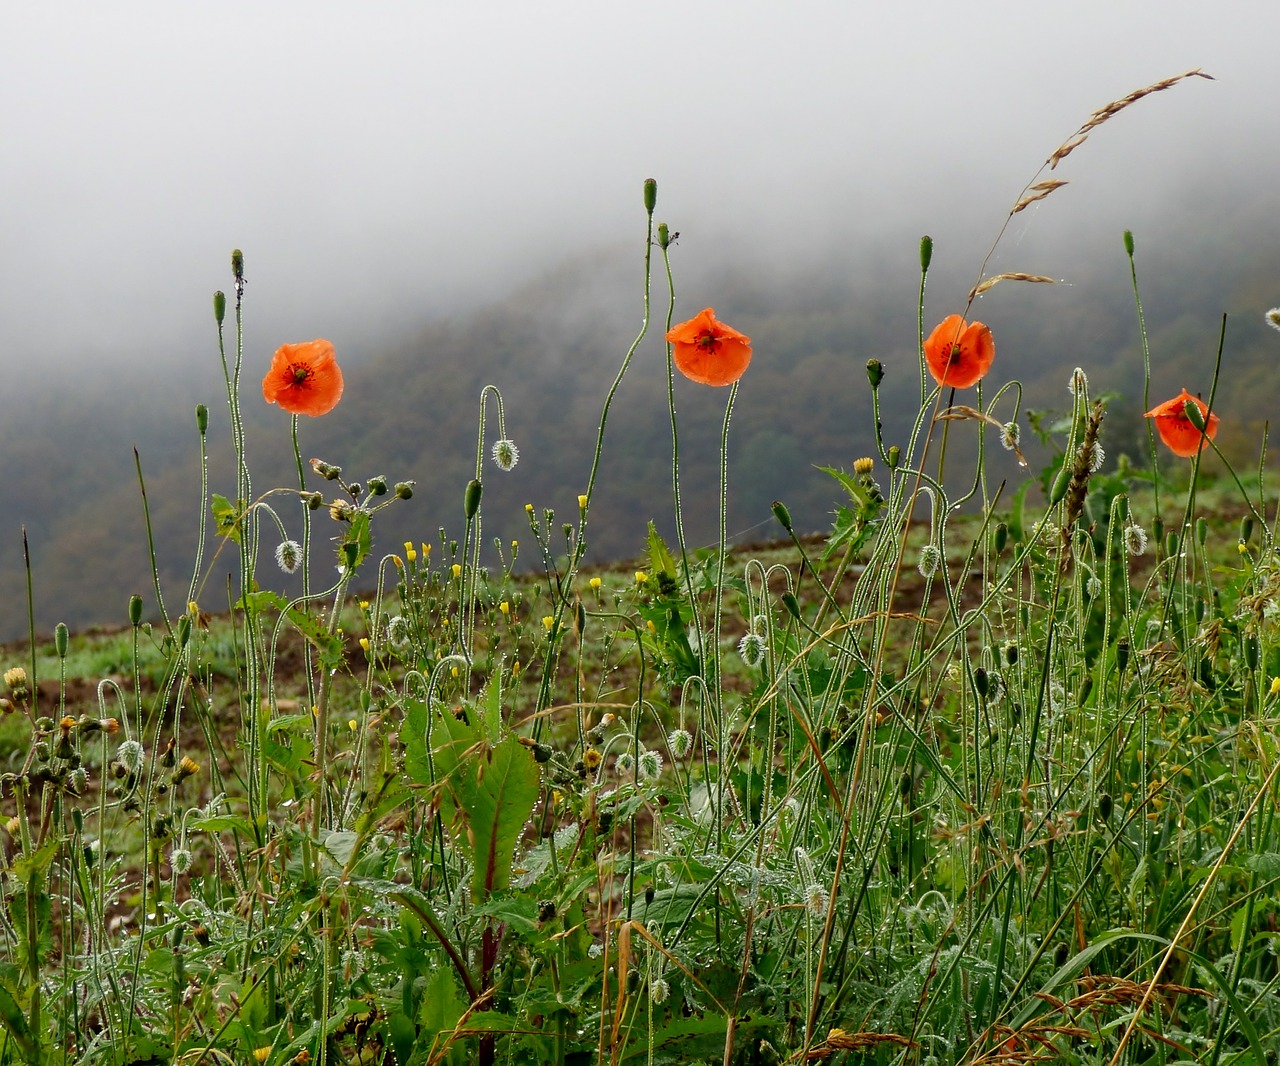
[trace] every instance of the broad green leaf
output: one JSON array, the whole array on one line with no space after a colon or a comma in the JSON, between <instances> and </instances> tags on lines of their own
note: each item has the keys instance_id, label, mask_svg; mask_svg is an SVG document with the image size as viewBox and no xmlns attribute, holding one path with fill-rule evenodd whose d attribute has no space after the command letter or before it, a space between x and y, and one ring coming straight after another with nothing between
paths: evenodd
<instances>
[{"instance_id":1,"label":"broad green leaf","mask_svg":"<svg viewBox=\"0 0 1280 1066\"><path fill-rule=\"evenodd\" d=\"M650 521L648 527L648 544L651 570L655 573L665 573L674 578L677 574L677 567L673 556L655 527L654 523Z\"/></svg>"},{"instance_id":2,"label":"broad green leaf","mask_svg":"<svg viewBox=\"0 0 1280 1066\"><path fill-rule=\"evenodd\" d=\"M347 830L331 832L325 838L323 844L326 851L341 865L347 865L359 836L356 832Z\"/></svg>"},{"instance_id":3,"label":"broad green leaf","mask_svg":"<svg viewBox=\"0 0 1280 1066\"><path fill-rule=\"evenodd\" d=\"M240 542L239 511L226 497L219 494L211 494L211 509L217 533L238 543Z\"/></svg>"}]
</instances>

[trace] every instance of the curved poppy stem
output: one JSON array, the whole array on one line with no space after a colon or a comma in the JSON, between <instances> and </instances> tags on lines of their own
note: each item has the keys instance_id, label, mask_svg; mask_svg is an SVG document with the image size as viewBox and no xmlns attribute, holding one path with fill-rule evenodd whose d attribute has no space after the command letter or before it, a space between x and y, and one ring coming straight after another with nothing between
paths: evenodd
<instances>
[{"instance_id":1,"label":"curved poppy stem","mask_svg":"<svg viewBox=\"0 0 1280 1066\"><path fill-rule=\"evenodd\" d=\"M304 604L310 604L310 558L311 510L306 496L305 469L301 456L298 431L299 425L299 416L294 413L291 417L291 436L301 496L302 510L302 596ZM312 646L310 641L303 641L304 669L308 687L308 706L315 705L315 690L313 674Z\"/></svg>"}]
</instances>

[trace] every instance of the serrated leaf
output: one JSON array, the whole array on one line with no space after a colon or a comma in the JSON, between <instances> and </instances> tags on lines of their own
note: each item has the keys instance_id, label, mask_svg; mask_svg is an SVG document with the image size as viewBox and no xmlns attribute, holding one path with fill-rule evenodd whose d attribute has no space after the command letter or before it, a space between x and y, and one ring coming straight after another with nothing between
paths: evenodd
<instances>
[{"instance_id":1,"label":"serrated leaf","mask_svg":"<svg viewBox=\"0 0 1280 1066\"><path fill-rule=\"evenodd\" d=\"M226 497L219 494L211 494L211 510L217 534L238 543L240 542L239 511Z\"/></svg>"},{"instance_id":2,"label":"serrated leaf","mask_svg":"<svg viewBox=\"0 0 1280 1066\"><path fill-rule=\"evenodd\" d=\"M673 577L677 574L676 561L651 520L648 525L648 534L647 539L651 570L655 573L664 572Z\"/></svg>"},{"instance_id":3,"label":"serrated leaf","mask_svg":"<svg viewBox=\"0 0 1280 1066\"><path fill-rule=\"evenodd\" d=\"M242 816L227 814L191 819L185 823L188 830L214 833L225 832L240 832L252 835L252 823Z\"/></svg>"}]
</instances>

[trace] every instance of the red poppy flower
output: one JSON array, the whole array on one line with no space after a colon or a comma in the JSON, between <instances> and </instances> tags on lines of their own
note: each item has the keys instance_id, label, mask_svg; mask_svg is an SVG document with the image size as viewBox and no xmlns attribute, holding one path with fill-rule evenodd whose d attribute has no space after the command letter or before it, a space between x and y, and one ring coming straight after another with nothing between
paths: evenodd
<instances>
[{"instance_id":1,"label":"red poppy flower","mask_svg":"<svg viewBox=\"0 0 1280 1066\"><path fill-rule=\"evenodd\" d=\"M1146 417L1154 419L1157 430L1163 442L1179 457L1193 457L1203 448L1206 438L1211 439L1215 438L1220 418L1215 414L1209 414L1207 418L1208 405L1197 397L1192 397L1184 387L1180 395L1163 403L1146 413ZM1185 412L1187 402L1194 404L1200 412L1204 430L1197 428Z\"/></svg>"},{"instance_id":2,"label":"red poppy flower","mask_svg":"<svg viewBox=\"0 0 1280 1066\"><path fill-rule=\"evenodd\" d=\"M275 352L271 366L263 381L263 395L266 402L277 404L290 413L317 416L328 413L338 403L343 391L343 377L336 360L333 345L327 340L317 339L309 342L282 345Z\"/></svg>"},{"instance_id":3,"label":"red poppy flower","mask_svg":"<svg viewBox=\"0 0 1280 1066\"><path fill-rule=\"evenodd\" d=\"M666 340L673 344L673 361L678 370L693 381L714 386L725 386L737 381L746 370L752 355L750 338L715 319L713 308L706 308L693 318L672 328L666 335Z\"/></svg>"},{"instance_id":4,"label":"red poppy flower","mask_svg":"<svg viewBox=\"0 0 1280 1066\"><path fill-rule=\"evenodd\" d=\"M937 325L924 343L924 354L930 372L939 385L957 388L967 388L977 383L990 370L994 357L994 343L990 329L979 321L968 325L960 314L951 314Z\"/></svg>"}]
</instances>

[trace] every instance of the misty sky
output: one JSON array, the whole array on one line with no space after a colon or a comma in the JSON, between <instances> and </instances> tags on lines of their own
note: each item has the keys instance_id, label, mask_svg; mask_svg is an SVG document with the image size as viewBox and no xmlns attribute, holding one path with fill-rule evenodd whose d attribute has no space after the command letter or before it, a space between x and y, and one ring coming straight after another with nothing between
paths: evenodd
<instances>
[{"instance_id":1,"label":"misty sky","mask_svg":"<svg viewBox=\"0 0 1280 1066\"><path fill-rule=\"evenodd\" d=\"M1013 199L1046 155L1102 103L1196 65L1219 80L1190 82L1146 101L1100 129L1057 175L1074 181L1048 204L1020 215L996 269L1052 270L1052 264L1015 261L1024 233L1044 226L1079 239L1098 228L1111 241L1132 215L1165 203L1175 219L1200 182L1276 184L1274 102L1280 98L1276 4L1083 0L1052 6L1025 3L679 2L262 3L52 2L8 6L0 39L3 151L0 173L0 359L66 387L77 364L175 374L211 353L210 293L228 287L227 252L240 245L249 259L252 345L269 351L282 341L330 335L351 358L423 319L481 304L585 248L618 245L632 255L643 225L639 185L649 175L660 180L659 214L683 232L681 254L695 267L729 257L783 268L896 235L911 245L926 231L973 263Z\"/></svg>"}]
</instances>

